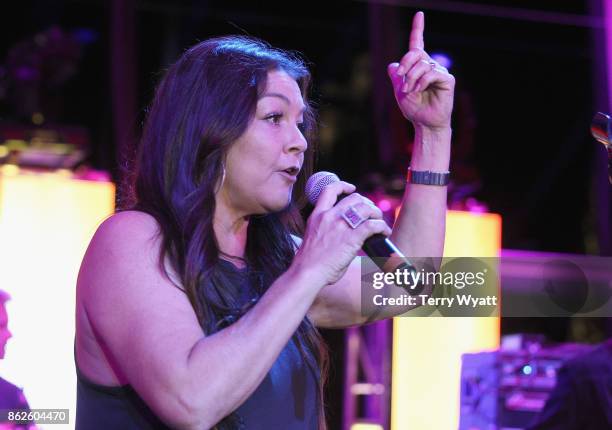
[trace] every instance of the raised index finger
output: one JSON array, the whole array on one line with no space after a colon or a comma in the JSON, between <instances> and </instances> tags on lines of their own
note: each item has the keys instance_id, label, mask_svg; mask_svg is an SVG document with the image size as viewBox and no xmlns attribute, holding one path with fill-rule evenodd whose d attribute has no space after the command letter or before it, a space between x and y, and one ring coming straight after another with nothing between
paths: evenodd
<instances>
[{"instance_id":1,"label":"raised index finger","mask_svg":"<svg viewBox=\"0 0 612 430\"><path fill-rule=\"evenodd\" d=\"M409 49L424 49L424 41L423 37L424 27L424 13L420 11L415 14L413 19L412 26L409 43Z\"/></svg>"}]
</instances>

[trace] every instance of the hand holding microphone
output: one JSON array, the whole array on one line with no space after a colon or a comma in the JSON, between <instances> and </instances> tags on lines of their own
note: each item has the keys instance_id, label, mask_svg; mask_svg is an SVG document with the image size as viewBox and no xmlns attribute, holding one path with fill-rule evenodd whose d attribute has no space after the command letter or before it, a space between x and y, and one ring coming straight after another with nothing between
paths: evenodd
<instances>
[{"instance_id":1,"label":"hand holding microphone","mask_svg":"<svg viewBox=\"0 0 612 430\"><path fill-rule=\"evenodd\" d=\"M302 244L296 255L294 262L307 270L324 285L335 283L342 277L367 238L378 233L384 237L391 235L391 229L382 218L382 212L366 198L354 192L356 187L348 183L341 181L334 175L337 180L320 189L315 200L315 207L308 220ZM342 216L351 206L364 220L355 228L351 228ZM338 202L340 195L347 196Z\"/></svg>"},{"instance_id":2,"label":"hand holding microphone","mask_svg":"<svg viewBox=\"0 0 612 430\"><path fill-rule=\"evenodd\" d=\"M338 281L346 271L349 264L361 248L383 271L402 270L417 271L414 267L389 239L391 230L384 220L382 212L368 199L355 192L355 186L339 180L335 174L328 172L318 172L309 179L306 186L306 195L315 207L308 221L303 243L295 258L308 266L318 266L325 283L329 284Z\"/></svg>"}]
</instances>

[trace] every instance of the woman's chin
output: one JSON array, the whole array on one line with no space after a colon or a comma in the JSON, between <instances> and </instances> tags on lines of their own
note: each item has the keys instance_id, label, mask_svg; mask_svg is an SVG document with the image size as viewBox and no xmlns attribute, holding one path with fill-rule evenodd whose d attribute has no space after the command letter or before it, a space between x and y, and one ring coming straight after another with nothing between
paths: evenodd
<instances>
[{"instance_id":1,"label":"woman's chin","mask_svg":"<svg viewBox=\"0 0 612 430\"><path fill-rule=\"evenodd\" d=\"M288 207L291 202L291 193L283 198L278 198L273 200L271 199L265 202L263 206L265 213L270 213L279 212L284 210Z\"/></svg>"}]
</instances>

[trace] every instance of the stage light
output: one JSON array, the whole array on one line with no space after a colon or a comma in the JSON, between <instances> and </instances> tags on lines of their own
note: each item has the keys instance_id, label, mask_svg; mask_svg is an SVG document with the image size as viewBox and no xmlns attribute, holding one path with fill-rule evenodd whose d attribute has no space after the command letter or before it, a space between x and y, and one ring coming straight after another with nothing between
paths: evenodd
<instances>
[{"instance_id":1,"label":"stage light","mask_svg":"<svg viewBox=\"0 0 612 430\"><path fill-rule=\"evenodd\" d=\"M499 317L400 317L394 318L393 338L391 430L416 429L457 429L459 424L461 357L464 353L494 350L500 345ZM501 218L498 214L448 211L444 257L498 257L501 246Z\"/></svg>"},{"instance_id":2,"label":"stage light","mask_svg":"<svg viewBox=\"0 0 612 430\"><path fill-rule=\"evenodd\" d=\"M9 327L13 334L7 345L5 360L0 360L0 373L2 377L23 388L30 407L70 409L70 425L52 425L58 429L74 428L76 396L76 377L73 354L75 318L75 291L77 274L85 249L98 225L114 208L114 184L107 182L74 180L65 172L29 172L14 166L0 166L0 287L13 297L7 304Z\"/></svg>"}]
</instances>

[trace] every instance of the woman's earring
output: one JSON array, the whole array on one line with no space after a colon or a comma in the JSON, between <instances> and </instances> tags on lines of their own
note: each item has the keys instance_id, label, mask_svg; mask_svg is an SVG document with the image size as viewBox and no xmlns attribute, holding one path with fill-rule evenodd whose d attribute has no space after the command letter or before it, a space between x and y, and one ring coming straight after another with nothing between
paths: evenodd
<instances>
[{"instance_id":1,"label":"woman's earring","mask_svg":"<svg viewBox=\"0 0 612 430\"><path fill-rule=\"evenodd\" d=\"M224 183L226 175L226 171L225 164L226 163L222 162L222 176L220 181L219 184L216 189L215 194L221 189Z\"/></svg>"}]
</instances>

